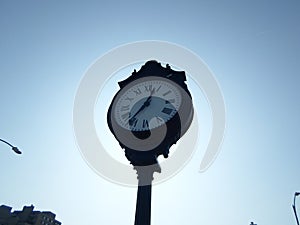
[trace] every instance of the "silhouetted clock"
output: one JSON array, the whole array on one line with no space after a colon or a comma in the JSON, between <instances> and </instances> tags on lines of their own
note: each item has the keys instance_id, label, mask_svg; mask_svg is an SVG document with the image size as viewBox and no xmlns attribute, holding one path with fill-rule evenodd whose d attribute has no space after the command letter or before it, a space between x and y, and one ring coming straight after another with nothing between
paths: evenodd
<instances>
[{"instance_id":1,"label":"silhouetted clock","mask_svg":"<svg viewBox=\"0 0 300 225\"><path fill-rule=\"evenodd\" d=\"M164 67L156 61L151 60L145 63L138 72L134 71L127 79L119 82L120 90L116 93L108 110L107 119L108 124L111 131L120 144L125 150L125 155L137 171L138 174L139 184L135 225L145 225L150 224L151 182L153 178L153 172L160 172L160 167L157 160L158 156L162 155L167 159L170 147L177 142L180 138L188 129L193 119L193 107L191 95L185 82L186 80L185 72L172 70L168 64Z\"/></svg>"}]
</instances>

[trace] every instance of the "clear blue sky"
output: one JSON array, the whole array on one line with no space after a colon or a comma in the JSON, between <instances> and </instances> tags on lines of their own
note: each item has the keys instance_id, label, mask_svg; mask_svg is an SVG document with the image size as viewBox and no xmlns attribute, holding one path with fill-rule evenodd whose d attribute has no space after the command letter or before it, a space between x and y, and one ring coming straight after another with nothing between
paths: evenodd
<instances>
[{"instance_id":1,"label":"clear blue sky","mask_svg":"<svg viewBox=\"0 0 300 225\"><path fill-rule=\"evenodd\" d=\"M73 131L72 112L75 93L85 71L94 60L116 46L134 41L147 40L164 40L182 45L192 50L204 60L216 76L224 95L227 113L227 129L222 149L215 163L204 173L197 172L203 152L198 151L190 162L178 175L166 182L153 188L152 224L169 224L246 225L253 221L260 225L267 224L278 225L295 223L291 205L294 192L300 190L299 168L300 84L299 68L300 60L300 4L299 0L277 1L214 1L95 1L62 1L54 0L32 1L1 0L0 5L0 87L1 103L0 118L1 122L0 137L17 145L25 153L20 156L13 154L4 144L0 144L0 203L19 209L24 205L34 204L37 210L52 210L64 225L133 224L135 206L136 190L111 183L98 176L88 167L78 151Z\"/></svg>"}]
</instances>

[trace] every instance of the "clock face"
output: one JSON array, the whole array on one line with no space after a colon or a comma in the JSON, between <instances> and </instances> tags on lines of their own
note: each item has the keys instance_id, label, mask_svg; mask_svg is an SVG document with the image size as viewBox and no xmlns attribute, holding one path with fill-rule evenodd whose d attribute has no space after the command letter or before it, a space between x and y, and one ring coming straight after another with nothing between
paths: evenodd
<instances>
[{"instance_id":1,"label":"clock face","mask_svg":"<svg viewBox=\"0 0 300 225\"><path fill-rule=\"evenodd\" d=\"M182 101L182 97L180 92L176 86L172 84L172 81L168 81L165 79L155 79L155 77L151 77L151 79L143 80L141 82L137 82L133 85L127 88L125 86L122 92L120 92L115 106L114 115L113 115L117 123L122 127L128 130L134 131L134 132L151 130L164 124L172 118L178 111Z\"/></svg>"}]
</instances>

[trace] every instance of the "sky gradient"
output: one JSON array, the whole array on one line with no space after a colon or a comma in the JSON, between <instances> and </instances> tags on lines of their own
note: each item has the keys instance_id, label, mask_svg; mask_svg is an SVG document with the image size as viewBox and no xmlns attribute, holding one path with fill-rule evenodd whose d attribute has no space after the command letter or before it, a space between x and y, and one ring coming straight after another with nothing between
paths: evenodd
<instances>
[{"instance_id":1,"label":"sky gradient","mask_svg":"<svg viewBox=\"0 0 300 225\"><path fill-rule=\"evenodd\" d=\"M212 166L204 173L197 172L205 149L200 148L186 167L176 176L164 183L153 187L152 224L196 225L200 224L215 225L250 224L251 220L259 225L268 224L278 225L295 223L291 205L294 192L300 190L299 168L300 86L299 68L300 60L300 4L299 0L277 1L153 1L149 2L135 1L62 1L54 0L32 1L2 0L0 4L0 92L2 103L0 114L0 137L16 145L23 151L23 155L14 155L5 144L0 144L0 204L5 204L17 209L32 204L39 210L52 210L64 225L133 224L136 195L136 189L113 184L100 177L89 168L81 156L73 133L72 113L75 94L82 77L89 66L100 56L119 45L142 40L163 40L182 45L199 55L212 71L220 85L225 99L227 128L221 152ZM207 109L200 110L206 103L200 93L192 93L205 122ZM113 98L114 90L107 93L107 98ZM117 144L112 151L122 152ZM205 145L205 138L201 139L199 145ZM208 135L203 124L203 136Z\"/></svg>"}]
</instances>

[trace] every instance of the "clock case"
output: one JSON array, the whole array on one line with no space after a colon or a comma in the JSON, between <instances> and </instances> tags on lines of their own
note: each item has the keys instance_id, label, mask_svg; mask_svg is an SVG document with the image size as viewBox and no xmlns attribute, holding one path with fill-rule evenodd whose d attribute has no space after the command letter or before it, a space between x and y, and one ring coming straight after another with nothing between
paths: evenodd
<instances>
[{"instance_id":1,"label":"clock case","mask_svg":"<svg viewBox=\"0 0 300 225\"><path fill-rule=\"evenodd\" d=\"M156 61L152 60L145 63L138 72L134 71L128 78L122 81L118 82L120 89L114 97L107 113L107 121L109 128L115 137L119 142L120 146L125 149L125 156L130 161L133 166L148 166L157 164L157 157L162 154L166 159L168 156L170 147L177 142L186 131L192 122L193 112L192 97L185 82L186 80L186 76L184 71L174 71L168 64L164 67ZM125 88L133 82L145 77L155 77L169 80L169 81L179 85L179 89L182 96L186 96L182 100L181 106L174 116L169 120L166 123L167 130L163 141L154 148L146 151L143 149L133 149L127 146L126 145L123 140L127 138L126 132L130 132L122 127L118 126L112 115L113 106L117 99L119 93ZM145 131L130 131L137 137L143 137ZM179 110L185 111L183 118L178 112ZM155 128L150 131L154 133L157 128ZM120 133L124 133L124 136L120 137ZM157 172L160 172L160 167L158 167ZM136 132L141 132L141 134L137 134ZM147 139L145 139L145 144L147 143Z\"/></svg>"}]
</instances>

